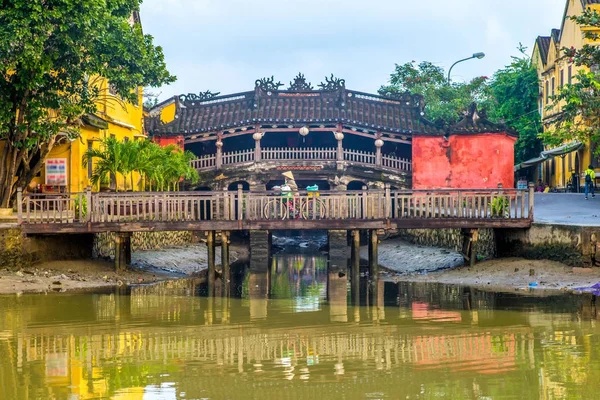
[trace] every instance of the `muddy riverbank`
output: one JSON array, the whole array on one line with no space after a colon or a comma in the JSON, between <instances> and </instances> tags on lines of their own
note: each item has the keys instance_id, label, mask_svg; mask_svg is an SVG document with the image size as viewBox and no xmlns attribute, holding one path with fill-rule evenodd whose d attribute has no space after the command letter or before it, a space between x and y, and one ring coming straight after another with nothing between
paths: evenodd
<instances>
[{"instance_id":1,"label":"muddy riverbank","mask_svg":"<svg viewBox=\"0 0 600 400\"><path fill-rule=\"evenodd\" d=\"M462 266L462 256L455 251L411 244L399 239L393 239L381 243L379 249L379 262L381 266L381 278L389 281L426 282L460 285L496 291L524 291L540 293L550 290L570 291L576 288L592 286L600 281L600 268L572 268L558 262L538 260L533 261L515 258L484 261L471 268ZM180 279L206 270L207 257L206 246L199 244L159 250L133 252L131 269L120 275L115 273L113 262L104 260L65 261L43 263L16 271L0 270L0 293L40 292L59 291L152 283L165 280ZM233 245L231 251L231 262L248 258L247 247ZM321 244L303 239L308 245L303 244L302 248L309 247L319 248ZM361 248L361 253L365 259L367 248ZM216 261L220 265L220 254L217 250ZM286 242L282 247L292 246Z\"/></svg>"}]
</instances>

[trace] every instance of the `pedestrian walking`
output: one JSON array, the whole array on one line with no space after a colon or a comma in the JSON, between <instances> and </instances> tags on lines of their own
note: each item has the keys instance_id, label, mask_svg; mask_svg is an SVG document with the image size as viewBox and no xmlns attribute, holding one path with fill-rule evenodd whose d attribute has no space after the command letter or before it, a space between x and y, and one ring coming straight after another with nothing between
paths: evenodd
<instances>
[{"instance_id":1,"label":"pedestrian walking","mask_svg":"<svg viewBox=\"0 0 600 400\"><path fill-rule=\"evenodd\" d=\"M589 165L587 170L585 172L585 198L587 201L588 197L588 193L591 192L592 197L595 197L594 184L595 178L596 178L594 169L592 165Z\"/></svg>"}]
</instances>

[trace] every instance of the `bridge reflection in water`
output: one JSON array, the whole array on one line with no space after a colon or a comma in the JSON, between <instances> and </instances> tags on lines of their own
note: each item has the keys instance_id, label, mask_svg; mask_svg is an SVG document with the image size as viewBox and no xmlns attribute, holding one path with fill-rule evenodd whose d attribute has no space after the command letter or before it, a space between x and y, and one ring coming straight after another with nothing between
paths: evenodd
<instances>
[{"instance_id":1,"label":"bridge reflection in water","mask_svg":"<svg viewBox=\"0 0 600 400\"><path fill-rule=\"evenodd\" d=\"M3 399L80 399L103 398L125 399L234 398L402 398L423 396L453 398L594 398L600 370L600 333L595 322L596 312L592 297L565 296L545 298L523 298L440 285L368 281L368 276L352 283L353 275L328 269L326 258L309 256L276 256L268 269L258 274L242 266L232 271L229 297L220 278L214 281L216 297L203 296L210 291L204 279L185 280L93 294L64 294L0 296L0 385Z\"/></svg>"}]
</instances>

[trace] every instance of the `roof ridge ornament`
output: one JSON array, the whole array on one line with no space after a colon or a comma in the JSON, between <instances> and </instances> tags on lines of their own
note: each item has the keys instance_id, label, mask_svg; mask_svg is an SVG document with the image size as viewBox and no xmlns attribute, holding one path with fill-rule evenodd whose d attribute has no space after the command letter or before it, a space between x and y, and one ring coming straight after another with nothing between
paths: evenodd
<instances>
[{"instance_id":1,"label":"roof ridge ornament","mask_svg":"<svg viewBox=\"0 0 600 400\"><path fill-rule=\"evenodd\" d=\"M326 75L325 79L325 83L321 82L318 86L322 89L319 90L326 91L334 91L342 89L345 89L345 79L342 79L334 77L333 72L330 77L329 79Z\"/></svg>"},{"instance_id":2,"label":"roof ridge ornament","mask_svg":"<svg viewBox=\"0 0 600 400\"><path fill-rule=\"evenodd\" d=\"M294 78L294 82L290 81L290 85L288 89L290 91L299 92L310 91L314 90L314 89L311 83L306 82L305 75L301 73L297 73L299 74Z\"/></svg>"},{"instance_id":3,"label":"roof ridge ornament","mask_svg":"<svg viewBox=\"0 0 600 400\"><path fill-rule=\"evenodd\" d=\"M265 77L266 78L257 79L255 82L255 89L261 89L261 90L266 92L273 91L278 91L280 86L285 86L279 81L275 84L274 77L274 76L269 77L271 78Z\"/></svg>"},{"instance_id":4,"label":"roof ridge ornament","mask_svg":"<svg viewBox=\"0 0 600 400\"><path fill-rule=\"evenodd\" d=\"M196 101L204 101L212 99L220 94L220 92L216 92L214 93L209 90L205 91L207 92L202 92L198 94L190 93L186 94L188 95L183 94L179 96L178 97L181 102Z\"/></svg>"}]
</instances>

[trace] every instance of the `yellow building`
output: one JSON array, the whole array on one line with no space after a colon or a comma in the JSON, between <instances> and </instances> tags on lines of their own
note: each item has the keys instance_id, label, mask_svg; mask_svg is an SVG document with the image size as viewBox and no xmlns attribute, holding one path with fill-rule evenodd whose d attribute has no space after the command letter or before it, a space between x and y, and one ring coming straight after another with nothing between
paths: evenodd
<instances>
[{"instance_id":1,"label":"yellow building","mask_svg":"<svg viewBox=\"0 0 600 400\"><path fill-rule=\"evenodd\" d=\"M98 148L102 139L112 136L120 141L137 140L146 138L143 125L144 116L143 105L143 92L141 87L136 90L137 100L134 104L121 100L112 89L108 81L100 77L90 79L90 84L100 89L99 97L96 103L96 113L84 115L81 119L80 135L77 139L71 140L65 135L59 134L56 139L56 143L47 157L39 174L29 183L28 191L57 192L80 192L90 185L90 179L93 169L93 162L83 167L81 159L88 148ZM134 174L134 188L132 188L129 178L126 183L122 176L115 177L104 183L103 186L127 190L138 190L139 175ZM139 13L135 11L130 19L130 24L141 24ZM4 146L0 142L0 149ZM98 190L98 186L92 189Z\"/></svg>"},{"instance_id":2,"label":"yellow building","mask_svg":"<svg viewBox=\"0 0 600 400\"><path fill-rule=\"evenodd\" d=\"M536 41L532 55L533 61L537 68L540 84L539 109L542 120L544 131L552 129L554 121L561 111L561 104L554 102L551 97L556 95L564 85L572 82L581 67L577 67L566 58L562 58L563 54L562 48L572 48L579 49L590 41L583 36L584 29L569 17L582 14L585 8L600 11L600 0L567 0L562 22L561 29L552 29L550 36L539 36ZM538 167L538 176L546 184L559 190L566 190L572 183L573 174L581 176L590 164L595 165L597 174L600 173L600 160L592 156L596 147L596 143L586 143L572 142L556 148L547 148L541 155L545 159ZM584 185L580 178L579 186Z\"/></svg>"},{"instance_id":3,"label":"yellow building","mask_svg":"<svg viewBox=\"0 0 600 400\"><path fill-rule=\"evenodd\" d=\"M120 141L137 140L144 137L143 121L142 88L137 88L137 104L126 103L115 96L106 80L102 79L100 83L101 95L97 103L96 113L83 116L79 137L71 141L65 136L59 136L57 143L48 156L39 176L35 177L30 184L29 190L76 192L82 191L91 184L89 178L93 170L92 162L85 166L82 165L82 157L88 148L98 148L102 139L109 137L113 137ZM129 179L125 183L123 177L119 176L112 182L105 182L106 187L118 185L119 190L131 190Z\"/></svg>"}]
</instances>

